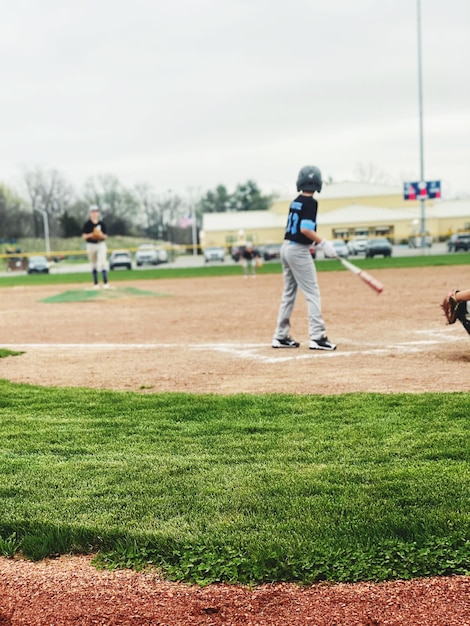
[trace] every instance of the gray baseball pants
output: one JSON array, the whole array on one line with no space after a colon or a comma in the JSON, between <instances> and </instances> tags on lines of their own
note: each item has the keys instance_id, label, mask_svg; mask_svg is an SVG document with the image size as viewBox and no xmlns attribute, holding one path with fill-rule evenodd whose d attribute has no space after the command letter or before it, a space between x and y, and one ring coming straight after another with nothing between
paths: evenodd
<instances>
[{"instance_id":1,"label":"gray baseball pants","mask_svg":"<svg viewBox=\"0 0 470 626\"><path fill-rule=\"evenodd\" d=\"M326 328L321 313L321 301L320 292L317 280L317 272L309 250L309 245L298 244L285 240L280 250L281 262L283 267L284 287L279 310L276 330L274 335L275 339L284 339L289 336L290 328L290 320L299 287L306 298L307 305L309 338L315 340L326 336Z\"/></svg>"},{"instance_id":2,"label":"gray baseball pants","mask_svg":"<svg viewBox=\"0 0 470 626\"><path fill-rule=\"evenodd\" d=\"M87 243L86 248L89 261L93 270L102 271L107 269L107 247L105 241L102 241L97 243Z\"/></svg>"}]
</instances>

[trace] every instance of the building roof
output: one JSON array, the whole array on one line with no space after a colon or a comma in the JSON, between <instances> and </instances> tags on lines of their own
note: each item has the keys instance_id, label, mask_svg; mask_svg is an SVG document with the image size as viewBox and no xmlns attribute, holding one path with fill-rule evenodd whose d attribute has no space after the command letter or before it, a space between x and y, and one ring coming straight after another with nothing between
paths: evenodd
<instances>
[{"instance_id":1,"label":"building roof","mask_svg":"<svg viewBox=\"0 0 470 626\"><path fill-rule=\"evenodd\" d=\"M391 208L354 204L349 205L322 213L320 205L318 220L320 226L337 225L344 225L380 223L393 224L402 221L412 221L420 218L421 207L417 205L407 207ZM264 211L246 211L203 214L203 232L221 232L259 230L274 228L284 229L286 224L286 214L279 214L266 210ZM470 218L470 199L462 200L436 201L432 204L425 204L425 217L436 219L455 218Z\"/></svg>"},{"instance_id":2,"label":"building roof","mask_svg":"<svg viewBox=\"0 0 470 626\"><path fill-rule=\"evenodd\" d=\"M433 206L426 206L425 210L427 216L435 218L441 218L466 217L470 219L470 197L469 199L459 200L439 201L434 203Z\"/></svg>"},{"instance_id":3,"label":"building roof","mask_svg":"<svg viewBox=\"0 0 470 626\"><path fill-rule=\"evenodd\" d=\"M384 222L393 223L399 220L413 220L416 216L416 209L392 209L379 207L358 205L354 204L335 210L329 211L322 215L320 210L318 217L318 222L322 225L344 224L380 222Z\"/></svg>"},{"instance_id":4,"label":"building roof","mask_svg":"<svg viewBox=\"0 0 470 626\"><path fill-rule=\"evenodd\" d=\"M203 231L206 232L230 231L243 229L246 230L250 229L285 228L286 216L273 213L268 210L261 210L259 211L244 211L216 213L203 213Z\"/></svg>"},{"instance_id":5,"label":"building roof","mask_svg":"<svg viewBox=\"0 0 470 626\"><path fill-rule=\"evenodd\" d=\"M420 215L421 207L416 205L409 208L387 208L352 204L344 207L321 214L321 209L319 212L318 220L322 225L354 223L361 222L386 222L394 223L401 220L413 220ZM447 201L439 201L425 205L425 215L430 218L440 219L453 217L460 218L470 217L470 198L469 200Z\"/></svg>"}]
</instances>

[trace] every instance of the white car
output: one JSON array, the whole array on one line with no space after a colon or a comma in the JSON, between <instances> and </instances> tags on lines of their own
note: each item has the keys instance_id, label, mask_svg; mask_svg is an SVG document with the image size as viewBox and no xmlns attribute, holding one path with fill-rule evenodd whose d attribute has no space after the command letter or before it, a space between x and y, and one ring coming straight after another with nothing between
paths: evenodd
<instances>
[{"instance_id":1,"label":"white car","mask_svg":"<svg viewBox=\"0 0 470 626\"><path fill-rule=\"evenodd\" d=\"M131 256L129 252L125 250L120 250L114 251L110 254L109 263L110 271L120 267L130 270L132 269L132 263Z\"/></svg>"},{"instance_id":2,"label":"white car","mask_svg":"<svg viewBox=\"0 0 470 626\"><path fill-rule=\"evenodd\" d=\"M152 244L142 244L137 250L135 257L135 261L137 266L139 267L143 265L156 265L168 262L168 256L167 252L163 249L159 249Z\"/></svg>"},{"instance_id":3,"label":"white car","mask_svg":"<svg viewBox=\"0 0 470 626\"><path fill-rule=\"evenodd\" d=\"M225 262L225 252L224 248L220 247L209 247L204 250L204 259L206 263L213 261L218 261Z\"/></svg>"},{"instance_id":4,"label":"white car","mask_svg":"<svg viewBox=\"0 0 470 626\"><path fill-rule=\"evenodd\" d=\"M367 238L363 237L355 237L349 241L347 245L349 254L356 255L361 253L365 254L367 241Z\"/></svg>"}]
</instances>

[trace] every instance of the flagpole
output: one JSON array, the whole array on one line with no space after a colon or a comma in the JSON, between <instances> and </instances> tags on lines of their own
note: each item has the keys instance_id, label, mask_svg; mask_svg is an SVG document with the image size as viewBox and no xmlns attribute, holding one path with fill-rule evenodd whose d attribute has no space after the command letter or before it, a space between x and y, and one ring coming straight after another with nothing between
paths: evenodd
<instances>
[{"instance_id":1,"label":"flagpole","mask_svg":"<svg viewBox=\"0 0 470 626\"><path fill-rule=\"evenodd\" d=\"M421 47L421 4L420 0L417 0L417 19L418 65L418 85L419 107L419 133L420 155L420 191L426 188L426 184L424 174L424 142L423 119L423 105L422 82L422 58ZM426 221L425 212L425 197L420 197L421 213L421 244L423 251L425 246Z\"/></svg>"}]
</instances>

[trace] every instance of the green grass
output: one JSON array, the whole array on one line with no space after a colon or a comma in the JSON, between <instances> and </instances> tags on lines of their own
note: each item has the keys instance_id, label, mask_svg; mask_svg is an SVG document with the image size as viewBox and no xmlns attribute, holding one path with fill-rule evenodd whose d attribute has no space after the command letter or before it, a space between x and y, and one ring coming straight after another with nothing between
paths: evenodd
<instances>
[{"instance_id":1,"label":"green grass","mask_svg":"<svg viewBox=\"0 0 470 626\"><path fill-rule=\"evenodd\" d=\"M24 352L20 351L14 351L6 349L0 348L0 358L4 358L10 356L18 356L22 354L24 354Z\"/></svg>"},{"instance_id":2,"label":"green grass","mask_svg":"<svg viewBox=\"0 0 470 626\"><path fill-rule=\"evenodd\" d=\"M131 280L136 281L175 278L190 278L220 276L240 276L241 272L240 265L229 263L227 265L175 268L171 266L161 266L157 269L153 269L122 271L114 271L110 273L110 279L114 283ZM470 265L470 255L466 253L456 253L452 254L385 258L379 257L371 259L358 258L352 257L351 261L363 269L369 270L389 268L413 268L443 266ZM90 280L89 272L79 272L67 274L32 275L12 275L0 277L0 287L38 285L73 284L80 283L89 284ZM347 271L338 260L327 260L321 259L316 262L317 271ZM266 274L281 273L282 269L280 262L268 262L258 270L258 274Z\"/></svg>"},{"instance_id":3,"label":"green grass","mask_svg":"<svg viewBox=\"0 0 470 626\"><path fill-rule=\"evenodd\" d=\"M342 396L234 395L144 394L78 389L46 388L0 382L0 552L10 556L18 551L33 559L72 551L99 553L98 562L109 567L159 567L168 578L206 583L220 581L251 583L290 580L303 582L377 580L433 575L470 573L470 446L469 431L470 395L461 393L412 395L351 394Z\"/></svg>"}]
</instances>

